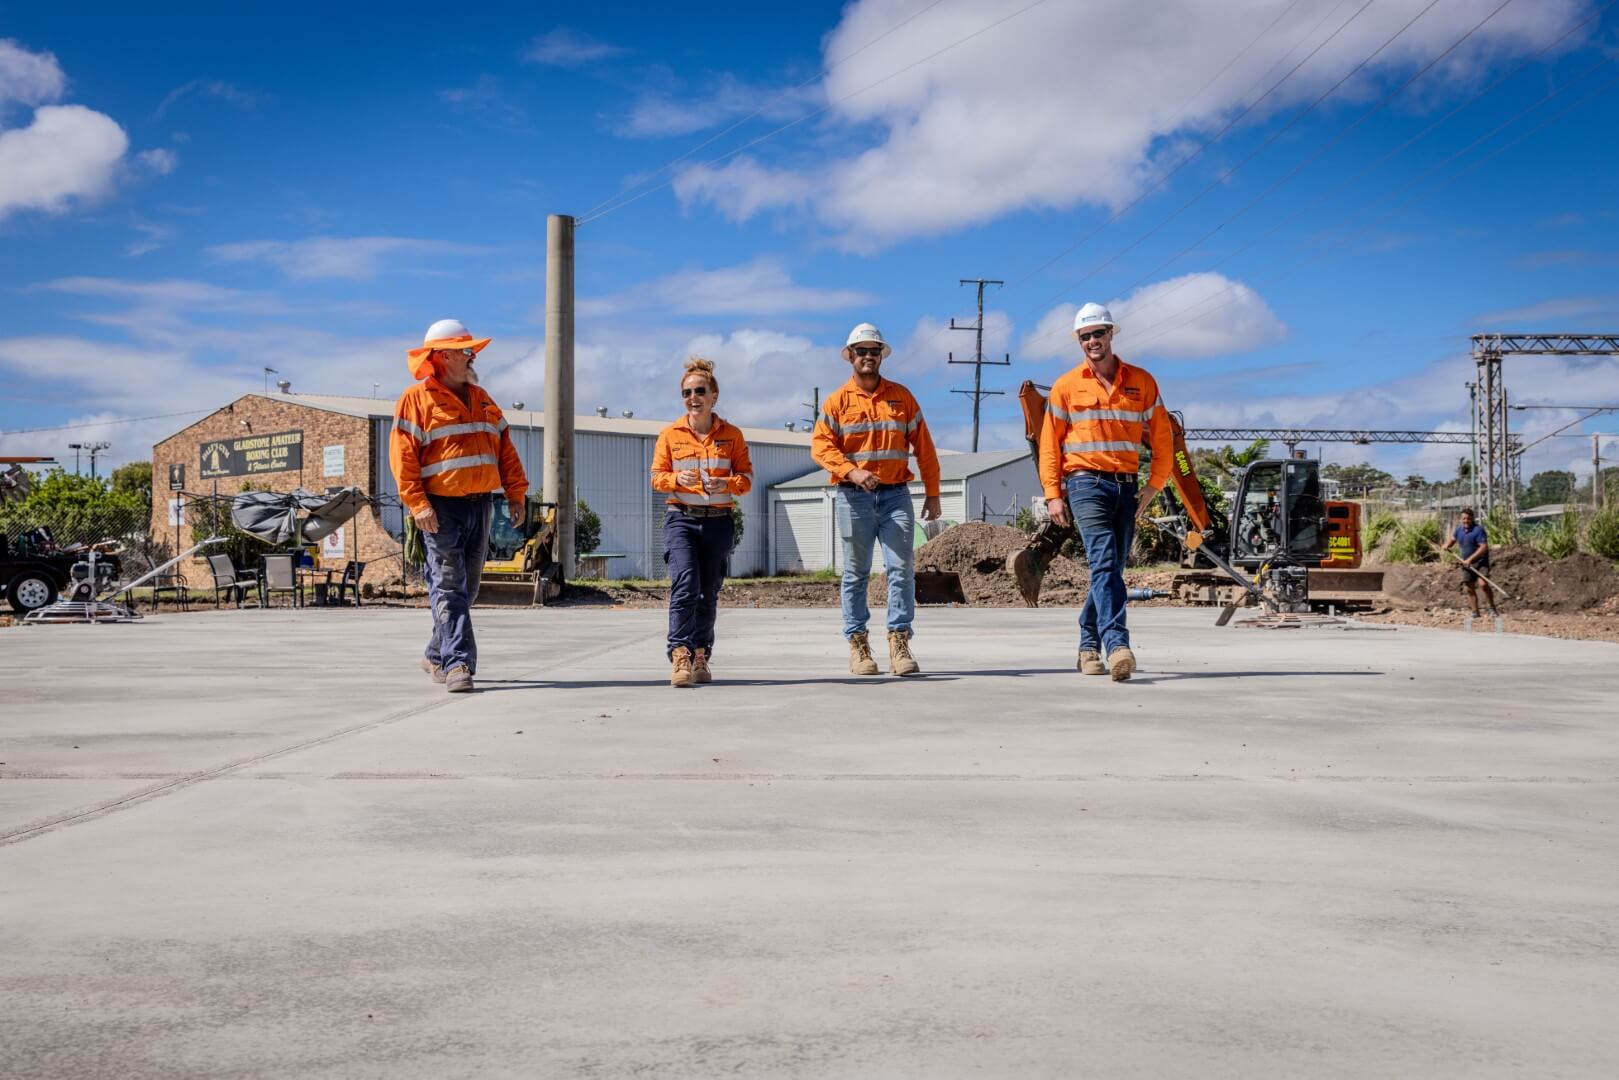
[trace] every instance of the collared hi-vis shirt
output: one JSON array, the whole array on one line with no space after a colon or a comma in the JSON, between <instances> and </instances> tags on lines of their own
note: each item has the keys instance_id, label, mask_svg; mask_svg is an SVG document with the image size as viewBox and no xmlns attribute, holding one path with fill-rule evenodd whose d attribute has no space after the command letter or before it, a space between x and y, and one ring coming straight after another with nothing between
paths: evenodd
<instances>
[{"instance_id":1,"label":"collared hi-vis shirt","mask_svg":"<svg viewBox=\"0 0 1619 1080\"><path fill-rule=\"evenodd\" d=\"M528 483L502 411L481 387L471 385L468 404L434 376L405 389L396 405L390 445L390 461L402 502L413 514L428 507L427 495L463 497L503 491L508 500L522 500L527 494Z\"/></svg>"},{"instance_id":2,"label":"collared hi-vis shirt","mask_svg":"<svg viewBox=\"0 0 1619 1080\"><path fill-rule=\"evenodd\" d=\"M746 494L752 487L752 467L746 442L739 428L715 415L708 435L700 435L690 427L689 419L683 417L660 431L654 450L651 468L651 483L654 490L668 494L667 504L671 506L732 506L735 496ZM676 473L689 469L698 470L709 477L726 480L725 490L717 493L706 493L701 484L679 485Z\"/></svg>"},{"instance_id":3,"label":"collared hi-vis shirt","mask_svg":"<svg viewBox=\"0 0 1619 1080\"><path fill-rule=\"evenodd\" d=\"M907 483L913 479L908 462L914 454L927 497L940 495L940 475L938 458L918 401L904 386L884 379L868 394L853 378L825 399L812 436L812 456L817 464L826 469L833 483L845 482L849 473L858 468L872 472L882 484Z\"/></svg>"},{"instance_id":4,"label":"collared hi-vis shirt","mask_svg":"<svg viewBox=\"0 0 1619 1080\"><path fill-rule=\"evenodd\" d=\"M1050 391L1041 433L1039 471L1046 499L1063 498L1062 478L1078 470L1137 473L1140 461L1139 447L1146 438L1153 452L1149 484L1161 490L1169 479L1174 450L1173 430L1154 378L1144 370L1120 361L1111 389L1101 383L1086 361L1058 378Z\"/></svg>"}]
</instances>

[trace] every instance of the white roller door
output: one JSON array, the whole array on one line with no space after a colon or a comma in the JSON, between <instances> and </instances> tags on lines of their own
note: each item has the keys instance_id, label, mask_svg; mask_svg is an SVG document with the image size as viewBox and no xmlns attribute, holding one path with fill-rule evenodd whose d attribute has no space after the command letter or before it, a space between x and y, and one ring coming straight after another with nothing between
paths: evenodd
<instances>
[{"instance_id":1,"label":"white roller door","mask_svg":"<svg viewBox=\"0 0 1619 1080\"><path fill-rule=\"evenodd\" d=\"M831 564L828 505L818 492L814 499L778 499L775 503L775 566L778 573L806 572L827 569Z\"/></svg>"}]
</instances>

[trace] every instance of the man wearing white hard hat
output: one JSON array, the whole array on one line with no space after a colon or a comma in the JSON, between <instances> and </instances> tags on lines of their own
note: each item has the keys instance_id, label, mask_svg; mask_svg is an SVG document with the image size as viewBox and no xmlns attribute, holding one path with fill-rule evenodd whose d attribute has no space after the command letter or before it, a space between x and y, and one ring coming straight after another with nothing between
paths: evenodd
<instances>
[{"instance_id":1,"label":"man wearing white hard hat","mask_svg":"<svg viewBox=\"0 0 1619 1080\"><path fill-rule=\"evenodd\" d=\"M812 437L812 458L827 471L836 489L836 518L842 545L841 605L845 636L850 646L850 672L860 675L879 674L869 643L867 588L875 544L882 547L888 590L886 620L891 674L905 676L920 670L909 648L915 605L913 545L914 523L909 462L914 454L924 487L923 518L931 521L940 517L940 479L938 458L917 400L905 387L881 377L879 368L892 350L874 324L862 323L851 331L842 354L852 368L852 378L824 401Z\"/></svg>"},{"instance_id":2,"label":"man wearing white hard hat","mask_svg":"<svg viewBox=\"0 0 1619 1080\"><path fill-rule=\"evenodd\" d=\"M389 456L402 503L423 534L433 630L421 662L423 669L450 692L470 692L477 665L477 649L470 616L487 554L494 498L503 494L514 526L524 523L528 483L501 409L477 383L474 360L490 339L476 339L458 320L444 319L430 325L420 348L408 351L409 373L420 381L406 389L396 404Z\"/></svg>"},{"instance_id":3,"label":"man wearing white hard hat","mask_svg":"<svg viewBox=\"0 0 1619 1080\"><path fill-rule=\"evenodd\" d=\"M1089 566L1089 587L1080 618L1078 670L1091 675L1110 674L1114 681L1127 681L1137 666L1126 624L1127 589L1123 578L1137 520L1168 480L1174 451L1172 427L1155 380L1145 370L1122 362L1111 349L1117 324L1104 306L1087 302L1075 315L1075 335L1084 359L1055 381L1049 394L1040 439L1039 473L1051 518L1060 526L1072 520L1078 528ZM1147 440L1152 450L1151 473L1144 485L1139 483L1140 445Z\"/></svg>"}]
</instances>

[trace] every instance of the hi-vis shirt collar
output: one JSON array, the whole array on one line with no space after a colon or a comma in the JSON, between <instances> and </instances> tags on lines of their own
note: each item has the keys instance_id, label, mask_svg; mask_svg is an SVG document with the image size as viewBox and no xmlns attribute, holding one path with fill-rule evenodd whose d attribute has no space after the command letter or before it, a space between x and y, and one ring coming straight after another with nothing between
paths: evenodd
<instances>
[{"instance_id":1,"label":"hi-vis shirt collar","mask_svg":"<svg viewBox=\"0 0 1619 1080\"><path fill-rule=\"evenodd\" d=\"M1113 387L1121 387L1127 380L1127 374L1134 369L1121 358L1118 358L1118 367L1112 382ZM1101 381L1092 368L1090 361L1087 359L1082 362L1080 369L1081 374L1087 378L1100 382Z\"/></svg>"},{"instance_id":2,"label":"hi-vis shirt collar","mask_svg":"<svg viewBox=\"0 0 1619 1080\"><path fill-rule=\"evenodd\" d=\"M700 434L691 427L689 415L683 413L675 422L675 426L683 428L699 441L712 438L720 433L722 427L728 426L728 422L717 414L713 414L713 422L707 435Z\"/></svg>"},{"instance_id":3,"label":"hi-vis shirt collar","mask_svg":"<svg viewBox=\"0 0 1619 1080\"><path fill-rule=\"evenodd\" d=\"M470 385L468 399L465 403L458 394L444 383L435 375L430 375L423 381L430 394L447 406L452 402L454 408L464 412L479 411L483 405L483 398L487 396L482 387L475 383Z\"/></svg>"},{"instance_id":4,"label":"hi-vis shirt collar","mask_svg":"<svg viewBox=\"0 0 1619 1080\"><path fill-rule=\"evenodd\" d=\"M879 398L886 390L890 390L897 385L892 383L887 378L879 376L879 382L876 388L869 392L862 388L856 378L852 376L844 388L874 400Z\"/></svg>"}]
</instances>

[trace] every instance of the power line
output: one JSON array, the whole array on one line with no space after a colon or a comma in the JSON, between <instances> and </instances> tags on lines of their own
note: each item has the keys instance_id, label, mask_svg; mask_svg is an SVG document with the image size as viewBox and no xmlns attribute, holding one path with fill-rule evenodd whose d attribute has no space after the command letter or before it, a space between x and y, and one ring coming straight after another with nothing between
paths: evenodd
<instances>
[{"instance_id":1,"label":"power line","mask_svg":"<svg viewBox=\"0 0 1619 1080\"><path fill-rule=\"evenodd\" d=\"M872 83L832 101L826 105L785 124L717 157L700 163L704 167L720 163L804 122L829 112L831 108L879 86L1005 23L1046 2L1046 0L1033 0L1033 2L914 62L890 73ZM674 184L674 177L615 205L578 220L578 225L588 224Z\"/></svg>"},{"instance_id":2,"label":"power line","mask_svg":"<svg viewBox=\"0 0 1619 1080\"><path fill-rule=\"evenodd\" d=\"M678 156L670 160L629 188L601 201L580 216L589 221L598 211L619 199L624 198L644 184L667 172L681 162L768 111L772 106L825 77L838 68L936 7L945 0L934 1L894 25L875 38L844 56L788 90L779 92L752 112Z\"/></svg>"},{"instance_id":3,"label":"power line","mask_svg":"<svg viewBox=\"0 0 1619 1080\"><path fill-rule=\"evenodd\" d=\"M95 422L28 429L15 429L0 431L0 436L58 431L79 430L106 426L193 415L200 413L216 411L210 407L166 414L158 414L149 416L121 418Z\"/></svg>"},{"instance_id":4,"label":"power line","mask_svg":"<svg viewBox=\"0 0 1619 1080\"><path fill-rule=\"evenodd\" d=\"M948 329L975 332L976 338L975 354L972 360L955 361L952 353L947 355L947 364L971 364L974 368L974 388L970 390L953 390L950 392L972 396L973 401L972 452L978 452L981 403L982 397L1003 395L1003 391L982 389L982 369L984 365L999 366L1010 366L1009 354L1001 361L985 360L983 352L984 312L984 292L986 285L1004 285L1001 281L990 279L960 279L959 284L975 284L977 295L977 320L971 325L958 326L952 317Z\"/></svg>"}]
</instances>

